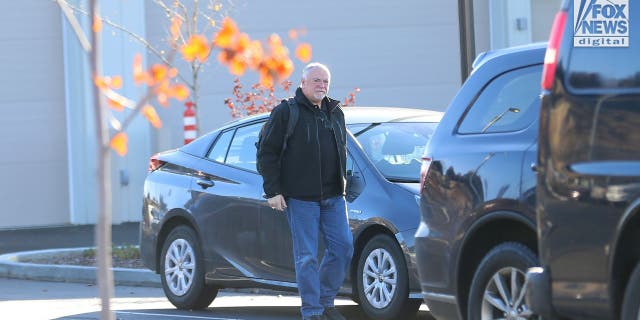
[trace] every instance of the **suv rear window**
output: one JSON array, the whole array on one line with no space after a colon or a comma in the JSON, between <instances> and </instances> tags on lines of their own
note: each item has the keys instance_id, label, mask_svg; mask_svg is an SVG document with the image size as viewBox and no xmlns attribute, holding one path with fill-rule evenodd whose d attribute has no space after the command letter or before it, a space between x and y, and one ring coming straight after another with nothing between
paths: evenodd
<instances>
[{"instance_id":1,"label":"suv rear window","mask_svg":"<svg viewBox=\"0 0 640 320\"><path fill-rule=\"evenodd\" d=\"M574 47L571 51L571 56L567 70L569 70L568 79L570 87L576 89L587 89L640 88L640 73L636 72L640 69L640 42L635 46L619 48L606 48Z\"/></svg>"},{"instance_id":2,"label":"suv rear window","mask_svg":"<svg viewBox=\"0 0 640 320\"><path fill-rule=\"evenodd\" d=\"M567 39L566 44L571 47L568 66L562 68L569 71L565 79L568 83L568 89L595 91L591 89L640 89L640 73L636 71L640 69L640 34L634 31L640 30L640 16L633 16L640 14L640 11L631 6L628 20L629 28L628 47L605 47L601 44L593 47L582 47L573 45L574 39ZM574 23L573 13L570 13L566 28L564 32L566 37L572 38ZM595 41L608 41L605 37L595 39Z\"/></svg>"},{"instance_id":3,"label":"suv rear window","mask_svg":"<svg viewBox=\"0 0 640 320\"><path fill-rule=\"evenodd\" d=\"M505 72L492 80L482 91L468 111L458 129L459 134L472 134L506 132L511 132L524 129L536 119L539 108L540 81L542 70L542 65L535 65Z\"/></svg>"}]
</instances>

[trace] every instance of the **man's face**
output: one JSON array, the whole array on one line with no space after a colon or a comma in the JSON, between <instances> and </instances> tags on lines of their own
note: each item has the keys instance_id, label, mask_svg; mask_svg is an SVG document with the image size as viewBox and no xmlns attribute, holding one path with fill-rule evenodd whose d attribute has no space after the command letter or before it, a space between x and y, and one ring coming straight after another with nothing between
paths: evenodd
<instances>
[{"instance_id":1,"label":"man's face","mask_svg":"<svg viewBox=\"0 0 640 320\"><path fill-rule=\"evenodd\" d=\"M315 68L308 71L306 79L302 78L301 87L302 91L307 98L311 102L316 105L320 105L321 101L328 93L330 84L330 80L328 74L324 69L320 68Z\"/></svg>"}]
</instances>

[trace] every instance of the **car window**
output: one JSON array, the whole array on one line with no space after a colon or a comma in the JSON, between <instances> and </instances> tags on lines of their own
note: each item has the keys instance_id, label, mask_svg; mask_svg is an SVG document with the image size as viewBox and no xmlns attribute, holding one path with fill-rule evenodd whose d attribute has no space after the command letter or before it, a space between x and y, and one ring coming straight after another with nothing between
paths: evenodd
<instances>
[{"instance_id":1,"label":"car window","mask_svg":"<svg viewBox=\"0 0 640 320\"><path fill-rule=\"evenodd\" d=\"M485 87L469 109L458 129L458 133L465 134L508 132L522 130L532 123L536 118L540 102L540 85L542 66L538 65L512 70L504 73L495 78Z\"/></svg>"},{"instance_id":2,"label":"car window","mask_svg":"<svg viewBox=\"0 0 640 320\"><path fill-rule=\"evenodd\" d=\"M256 163L256 148L255 144L257 141L259 132L262 127L263 123L254 124L238 128L232 140L224 163L257 172Z\"/></svg>"},{"instance_id":3,"label":"car window","mask_svg":"<svg viewBox=\"0 0 640 320\"><path fill-rule=\"evenodd\" d=\"M412 182L418 180L421 163L421 158L425 147L438 123L429 123L425 122L415 123L410 123L398 122L396 123L382 123L349 125L349 128L354 134L360 143L365 152L376 167L386 178L393 181Z\"/></svg>"},{"instance_id":4,"label":"car window","mask_svg":"<svg viewBox=\"0 0 640 320\"><path fill-rule=\"evenodd\" d=\"M222 163L224 163L226 157L229 144L233 136L234 130L229 130L224 132L219 136L214 145L210 150L208 154L207 153L207 158Z\"/></svg>"},{"instance_id":5,"label":"car window","mask_svg":"<svg viewBox=\"0 0 640 320\"><path fill-rule=\"evenodd\" d=\"M598 31L589 28L599 24L585 22L580 24L576 27L573 23L567 23L565 35L574 35L574 44L570 50L570 57L566 68L567 72L565 76L569 84L568 89L571 91L578 90L582 93L589 94L593 93L595 89L624 89L636 92L640 89L640 58L640 42L634 32L640 28L640 20L634 14L640 13L632 6L627 5L625 9L637 11L625 13L627 17L634 16L634 19L624 19L629 25L617 30L616 35L623 35L618 37L614 36L605 37L601 36L589 36ZM625 42L617 44L621 40ZM613 20L615 24L620 23Z\"/></svg>"}]
</instances>

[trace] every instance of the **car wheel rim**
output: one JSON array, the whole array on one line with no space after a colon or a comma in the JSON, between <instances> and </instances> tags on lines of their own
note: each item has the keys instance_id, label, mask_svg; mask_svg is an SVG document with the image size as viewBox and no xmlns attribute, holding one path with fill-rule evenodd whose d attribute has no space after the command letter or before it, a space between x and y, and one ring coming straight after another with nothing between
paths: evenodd
<instances>
[{"instance_id":1,"label":"car wheel rim","mask_svg":"<svg viewBox=\"0 0 640 320\"><path fill-rule=\"evenodd\" d=\"M395 262L390 252L383 249L375 249L368 256L365 263L362 277L364 293L369 304L378 309L385 308L391 303L397 288L398 273Z\"/></svg>"},{"instance_id":2,"label":"car wheel rim","mask_svg":"<svg viewBox=\"0 0 640 320\"><path fill-rule=\"evenodd\" d=\"M510 320L529 319L533 318L533 313L526 305L524 301L525 289L525 274L520 270L511 267L507 267L499 270L490 280L485 289L482 304L481 319L503 319Z\"/></svg>"},{"instance_id":3,"label":"car wheel rim","mask_svg":"<svg viewBox=\"0 0 640 320\"><path fill-rule=\"evenodd\" d=\"M164 267L164 274L167 285L171 292L177 296L181 296L187 293L193 282L195 271L195 255L193 250L188 241L181 239L177 239L172 242L166 253Z\"/></svg>"}]
</instances>

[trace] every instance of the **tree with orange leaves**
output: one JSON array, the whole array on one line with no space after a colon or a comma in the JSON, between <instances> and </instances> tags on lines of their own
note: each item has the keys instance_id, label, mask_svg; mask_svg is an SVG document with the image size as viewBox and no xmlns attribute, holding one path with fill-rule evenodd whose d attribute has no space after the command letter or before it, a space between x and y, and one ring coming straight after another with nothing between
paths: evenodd
<instances>
[{"instance_id":1,"label":"tree with orange leaves","mask_svg":"<svg viewBox=\"0 0 640 320\"><path fill-rule=\"evenodd\" d=\"M211 53L218 49L217 62L228 67L229 73L241 77L248 69L257 72L260 78L259 83L267 88L273 87L274 83L288 78L293 71L293 63L289 57L289 50L283 43L279 35L273 34L263 42L251 39L247 34L240 31L236 24L231 18L223 16L223 5L220 0L195 1L165 0L151 0L164 12L169 24L167 38L168 50L161 49L148 41L143 37L104 17L100 17L100 23L122 32L139 42L163 63L154 65L156 67L163 65L167 69L153 70L164 72L169 70L173 73L169 80L181 82L182 87L170 88L160 86L158 90L159 97L158 102L161 106L168 106L168 99L172 95L164 93L168 90L180 90L180 93L186 93L186 98L180 100L189 99L197 112L199 104L199 76L205 66L212 62L210 58ZM297 59L305 63L310 61L312 54L311 44L299 42L294 52ZM89 16L88 12L63 0L55 0L68 10ZM107 102L118 109L125 100L112 94L116 99ZM295 40L306 31L291 29L288 37ZM136 57L133 68L141 68L142 57ZM189 68L179 69L174 66L179 62L186 62ZM174 53L180 54L181 60L175 61ZM150 82L145 79L141 81L149 86ZM142 114L152 114L151 109L145 108L148 112Z\"/></svg>"},{"instance_id":2,"label":"tree with orange leaves","mask_svg":"<svg viewBox=\"0 0 640 320\"><path fill-rule=\"evenodd\" d=\"M289 52L277 35L270 36L264 45L259 41L251 40L247 34L241 33L233 20L229 18L223 18L220 29L209 37L198 33L192 24L198 15L189 15L184 5L179 1L173 1L173 6L167 6L160 0L153 0L165 8L170 19L169 52L165 55L158 51L162 62L145 69L142 64L142 58L139 54L134 57L132 70L134 82L138 85L146 87L145 94L137 99L129 99L116 91L122 87L122 77L103 75L100 68L100 46L103 23L107 21L111 26L115 25L100 17L97 0L89 0L89 8L86 13L90 19L91 30L87 38L72 10L81 10L72 6L64 0L56 0L74 30L83 48L88 53L93 83L93 106L96 110L94 119L98 144L98 217L96 227L97 259L97 276L102 308L101 319L114 319L110 304L114 289L109 246L111 241L110 149L122 156L126 155L128 147L128 139L126 131L135 116L140 113L157 129L162 123L153 105L154 101L163 106L168 106L169 99L184 100L190 97L197 101L197 72L208 60L213 50L219 50L218 62L228 67L232 74L240 76L248 69L257 72L260 77L260 83L266 86L272 86L274 82L286 79L293 72L293 64L289 56ZM188 82L172 64L177 52L191 65L193 72L193 82ZM111 113L122 112L126 107L133 111L122 121L118 121ZM311 58L310 46L306 45L297 50L299 56ZM176 82L178 77L183 83Z\"/></svg>"}]
</instances>

